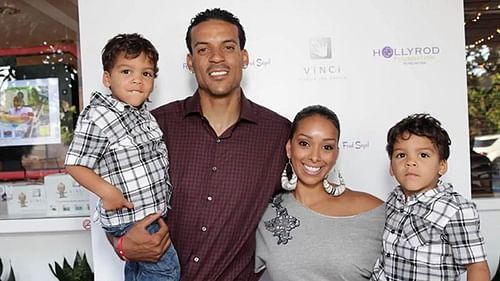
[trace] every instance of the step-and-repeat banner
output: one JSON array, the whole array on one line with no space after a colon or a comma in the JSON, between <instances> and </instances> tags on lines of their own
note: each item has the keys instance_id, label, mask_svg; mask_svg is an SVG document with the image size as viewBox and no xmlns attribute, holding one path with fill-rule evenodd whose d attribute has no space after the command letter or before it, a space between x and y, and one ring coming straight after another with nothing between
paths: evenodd
<instances>
[{"instance_id":1,"label":"step-and-repeat banner","mask_svg":"<svg viewBox=\"0 0 500 281\"><path fill-rule=\"evenodd\" d=\"M291 119L303 107L313 104L322 104L332 109L339 115L342 131L340 143L340 165L347 184L351 188L366 191L384 199L396 183L388 174L389 161L385 151L387 129L407 115L418 112L427 112L439 119L452 137L451 156L449 160L449 170L444 179L452 182L458 191L470 197L468 129L462 1L429 0L333 1L324 0L306 1L275 0L271 1L211 1L193 0L175 4L171 1L139 0L79 0L80 42L84 104L89 103L90 93L95 90L107 91L101 84L102 67L100 59L101 51L107 40L119 33L140 33L153 42L160 53L159 72L152 98L152 108L192 94L196 87L194 76L187 70L186 57L185 34L191 18L197 13L208 8L218 7L229 10L239 17L246 31L250 65L244 72L243 88L247 97ZM92 229L95 280L122 281L122 265L105 239L100 226Z\"/></svg>"}]
</instances>

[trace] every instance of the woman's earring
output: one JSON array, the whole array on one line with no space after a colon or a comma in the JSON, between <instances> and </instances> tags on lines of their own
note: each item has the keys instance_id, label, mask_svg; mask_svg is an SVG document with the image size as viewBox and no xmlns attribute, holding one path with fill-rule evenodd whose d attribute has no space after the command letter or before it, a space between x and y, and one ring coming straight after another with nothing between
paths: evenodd
<instances>
[{"instance_id":1,"label":"woman's earring","mask_svg":"<svg viewBox=\"0 0 500 281\"><path fill-rule=\"evenodd\" d=\"M297 178L296 174L295 174L292 166L290 160L289 160L285 166L281 178L281 182L282 188L288 191L292 191L296 189L297 182ZM290 167L292 172L292 176L291 179L288 179L288 175L287 170L288 167Z\"/></svg>"},{"instance_id":2,"label":"woman's earring","mask_svg":"<svg viewBox=\"0 0 500 281\"><path fill-rule=\"evenodd\" d=\"M326 192L331 195L334 196L339 196L343 194L345 192L346 188L344 180L340 172L340 170L334 167L327 175L324 179L323 182L323 186Z\"/></svg>"}]
</instances>

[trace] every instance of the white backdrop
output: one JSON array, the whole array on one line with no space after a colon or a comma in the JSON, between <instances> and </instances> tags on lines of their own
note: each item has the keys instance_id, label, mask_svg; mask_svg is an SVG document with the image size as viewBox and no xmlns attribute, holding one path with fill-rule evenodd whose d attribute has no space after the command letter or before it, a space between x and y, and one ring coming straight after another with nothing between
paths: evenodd
<instances>
[{"instance_id":1,"label":"white backdrop","mask_svg":"<svg viewBox=\"0 0 500 281\"><path fill-rule=\"evenodd\" d=\"M160 70L152 100L151 108L192 94L196 86L193 76L186 69L185 60L187 52L184 37L191 18L197 13L208 8L219 7L229 10L239 17L247 34L247 46L251 63L244 73L243 87L247 97L291 119L299 109L311 104L323 104L338 113L341 123L340 163L348 187L369 192L384 199L395 183L388 173L388 158L385 152L385 139L388 128L411 113L427 112L439 119L448 131L452 140L449 170L444 179L452 182L457 190L470 198L467 103L464 50L463 10L462 1L426 0L292 1L286 0L264 1L209 1L195 0L174 4L170 1L140 0L79 0L80 35L84 104L88 103L91 90L106 91L101 84L102 68L99 55L106 41L118 33L140 33L152 41L160 52ZM121 264L103 237L101 229L97 226L92 229L94 268L97 280L122 280Z\"/></svg>"}]
</instances>

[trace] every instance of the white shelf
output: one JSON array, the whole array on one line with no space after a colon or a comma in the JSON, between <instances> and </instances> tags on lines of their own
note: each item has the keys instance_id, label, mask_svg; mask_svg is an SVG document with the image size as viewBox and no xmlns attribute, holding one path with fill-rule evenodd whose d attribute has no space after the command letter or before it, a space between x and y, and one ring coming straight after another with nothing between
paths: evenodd
<instances>
[{"instance_id":1,"label":"white shelf","mask_svg":"<svg viewBox=\"0 0 500 281\"><path fill-rule=\"evenodd\" d=\"M86 216L87 217L51 218L25 219L12 219L0 220L0 234L23 233L48 232L73 231L88 231L90 226L90 217Z\"/></svg>"}]
</instances>

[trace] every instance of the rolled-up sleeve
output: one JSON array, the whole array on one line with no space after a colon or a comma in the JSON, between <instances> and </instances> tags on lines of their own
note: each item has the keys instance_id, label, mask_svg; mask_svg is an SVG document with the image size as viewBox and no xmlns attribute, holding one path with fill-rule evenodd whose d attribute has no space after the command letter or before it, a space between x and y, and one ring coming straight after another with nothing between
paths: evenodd
<instances>
[{"instance_id":1,"label":"rolled-up sleeve","mask_svg":"<svg viewBox=\"0 0 500 281\"><path fill-rule=\"evenodd\" d=\"M484 239L480 233L480 224L479 215L474 203L469 202L458 210L455 215L450 221L446 227L445 230L451 246L455 262L463 265L480 262L486 260L486 253L484 247Z\"/></svg>"},{"instance_id":2,"label":"rolled-up sleeve","mask_svg":"<svg viewBox=\"0 0 500 281\"><path fill-rule=\"evenodd\" d=\"M68 149L65 161L65 165L75 165L84 166L93 169L105 150L108 142L106 137L102 132L101 128L92 121L87 118L79 118L78 122L75 129L73 140Z\"/></svg>"}]
</instances>

